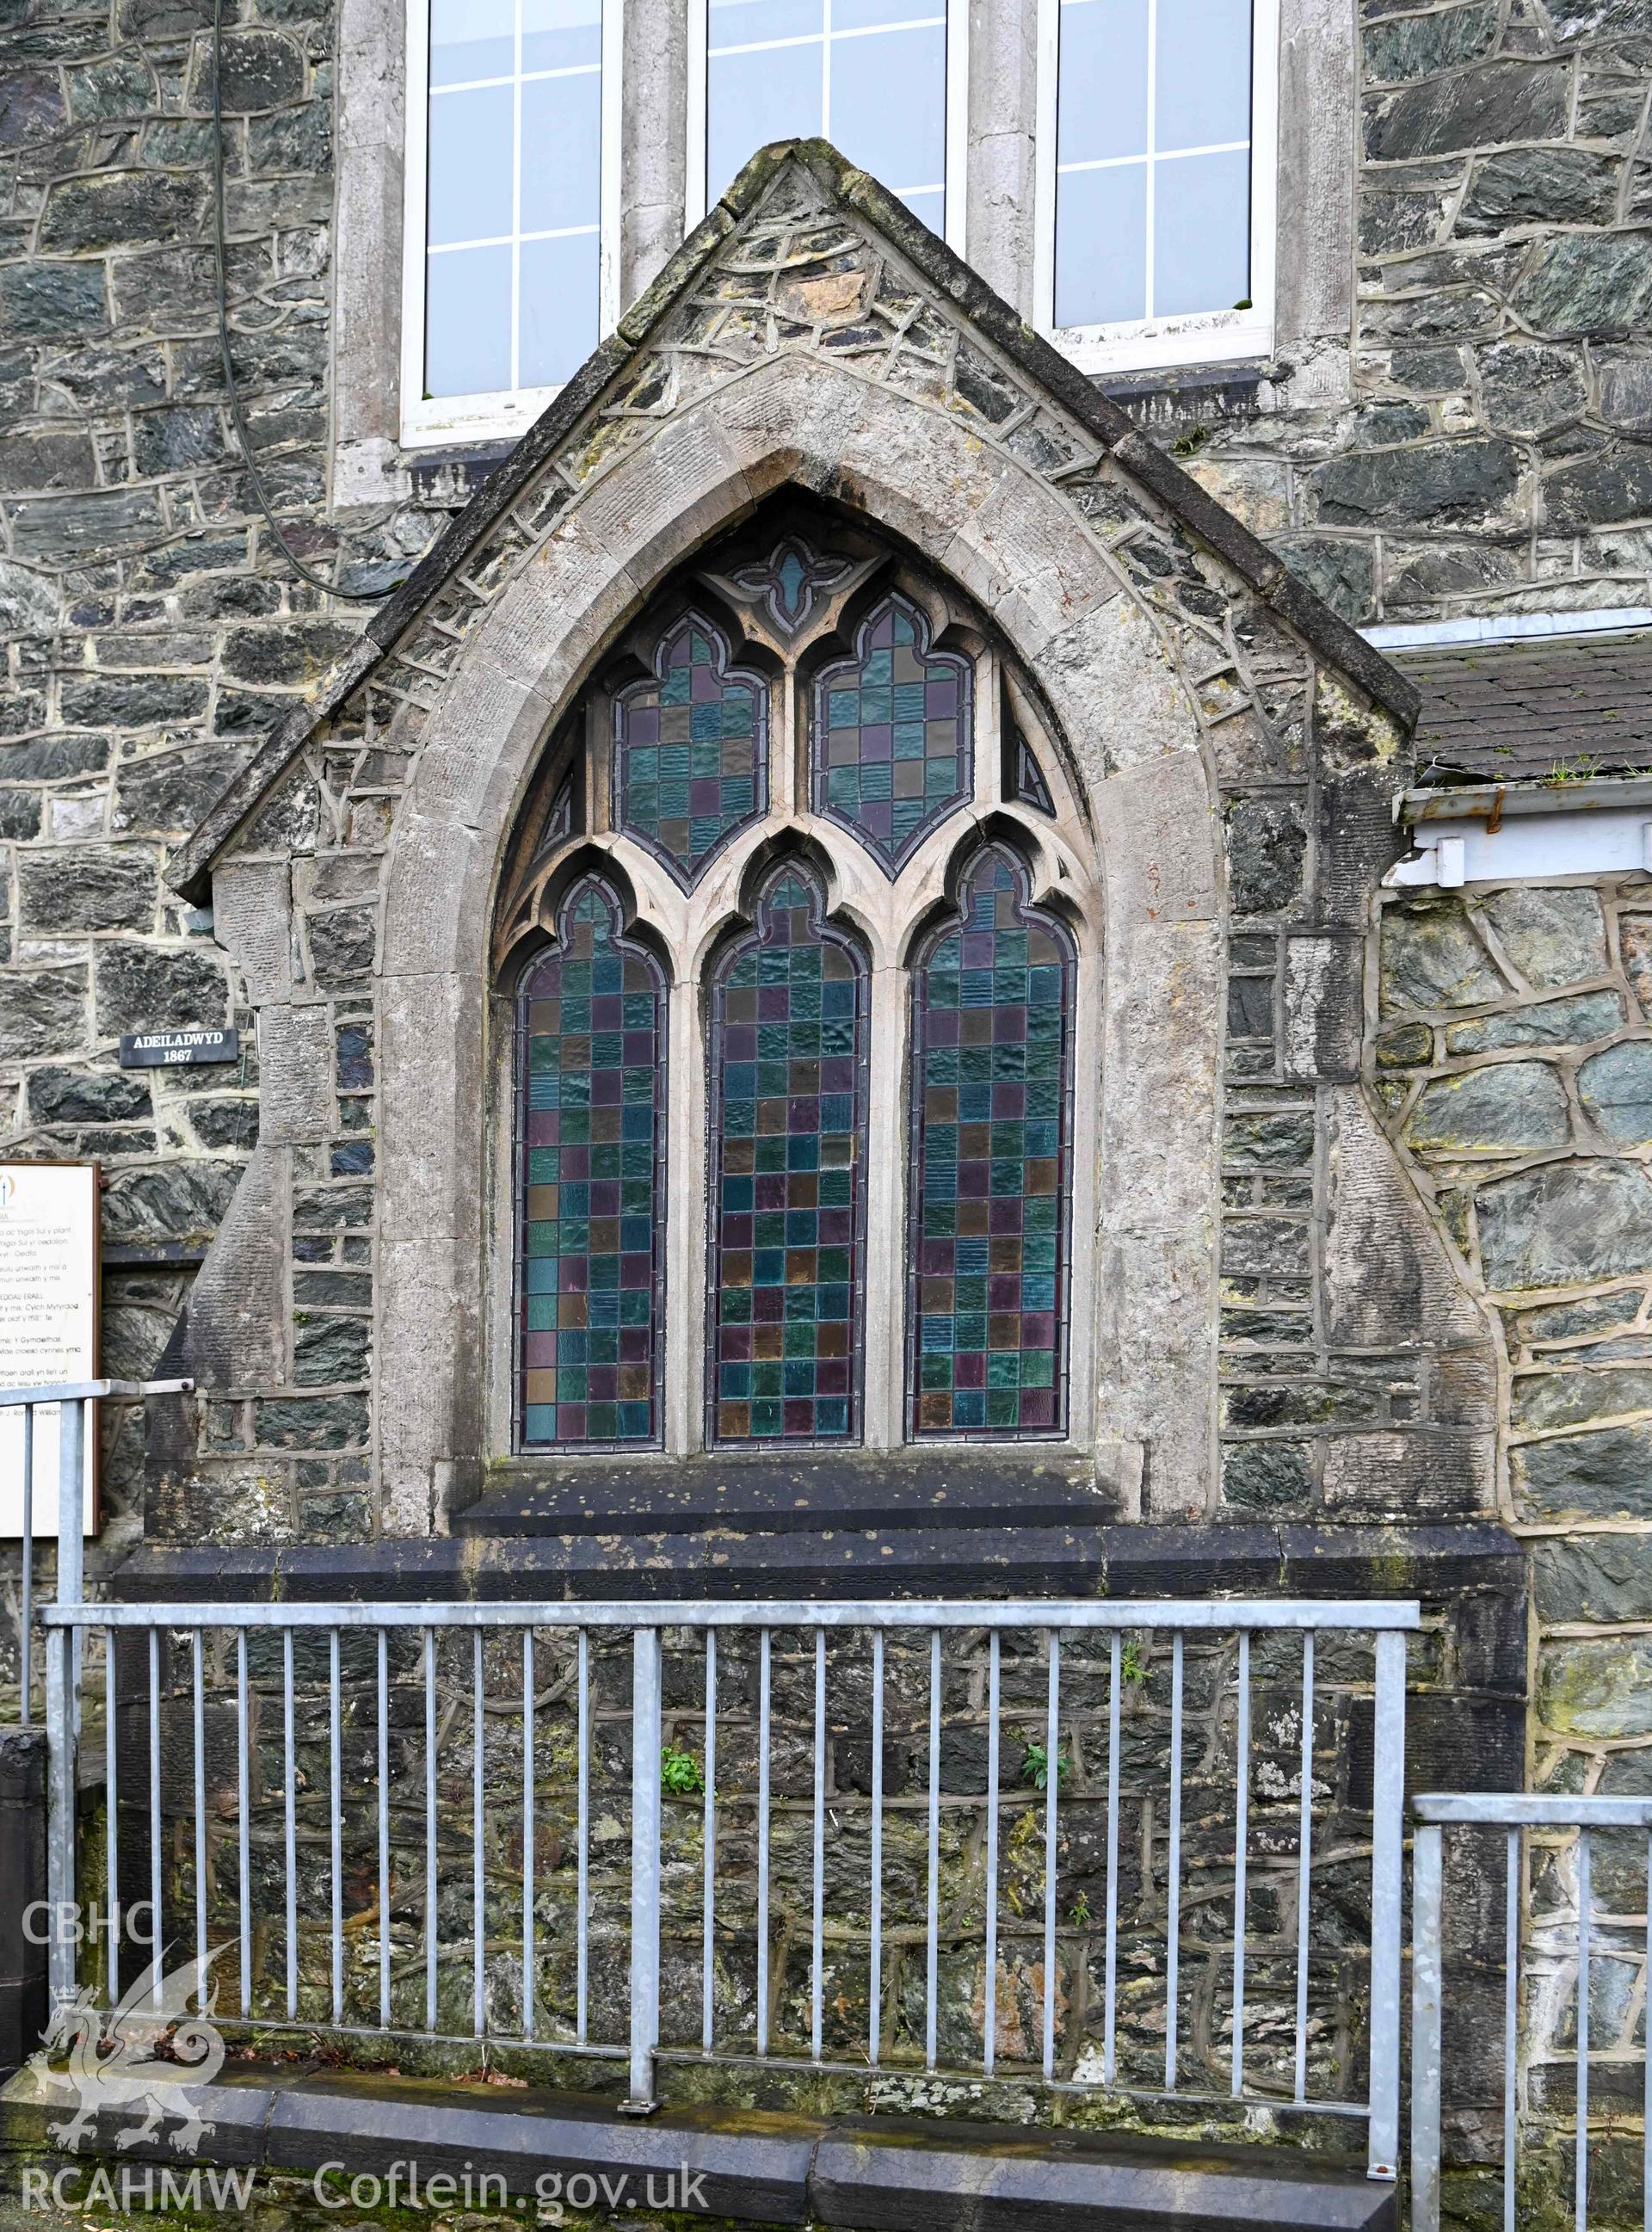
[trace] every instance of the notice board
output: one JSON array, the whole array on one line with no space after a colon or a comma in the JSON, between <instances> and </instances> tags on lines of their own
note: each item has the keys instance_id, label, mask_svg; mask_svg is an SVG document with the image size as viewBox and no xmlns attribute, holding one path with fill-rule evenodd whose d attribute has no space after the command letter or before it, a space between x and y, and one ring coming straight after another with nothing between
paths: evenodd
<instances>
[{"instance_id":1,"label":"notice board","mask_svg":"<svg viewBox=\"0 0 1652 2232\"><path fill-rule=\"evenodd\" d=\"M0 1163L0 1385L8 1389L91 1380L97 1376L99 1257L98 1168L95 1164L21 1161ZM55 1407L36 1407L34 1413L33 1525L36 1539L55 1539L58 1532L59 1412ZM18 1539L23 1533L24 1411L0 1409L0 1539ZM82 1530L91 1535L96 1526L95 1433L87 1451Z\"/></svg>"}]
</instances>

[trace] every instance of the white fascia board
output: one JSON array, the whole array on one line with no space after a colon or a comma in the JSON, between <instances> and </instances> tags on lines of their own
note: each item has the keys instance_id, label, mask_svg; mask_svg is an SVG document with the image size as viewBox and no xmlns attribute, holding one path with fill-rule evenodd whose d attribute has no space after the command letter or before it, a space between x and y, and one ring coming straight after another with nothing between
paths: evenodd
<instances>
[{"instance_id":1,"label":"white fascia board","mask_svg":"<svg viewBox=\"0 0 1652 2232\"><path fill-rule=\"evenodd\" d=\"M1410 792L1398 804L1396 815L1409 828L1415 850L1383 877L1386 887L1490 882L1546 881L1566 877L1652 873L1652 779L1642 777L1613 782L1609 779L1562 785L1477 786L1459 790Z\"/></svg>"}]
</instances>

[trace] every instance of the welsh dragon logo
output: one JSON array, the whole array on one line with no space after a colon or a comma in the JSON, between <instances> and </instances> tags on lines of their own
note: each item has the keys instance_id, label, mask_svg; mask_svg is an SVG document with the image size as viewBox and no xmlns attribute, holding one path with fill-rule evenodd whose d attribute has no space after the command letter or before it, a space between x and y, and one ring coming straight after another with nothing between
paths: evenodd
<instances>
[{"instance_id":1,"label":"welsh dragon logo","mask_svg":"<svg viewBox=\"0 0 1652 2232\"><path fill-rule=\"evenodd\" d=\"M139 2120L114 2135L114 2146L123 2150L155 2138L169 2118L178 2120L168 2143L178 2154L193 2154L208 2128L197 2112L192 2088L211 2083L224 2065L224 2040L211 2019L217 2004L216 1984L208 1994L206 1971L230 1948L215 1948L203 1965L192 1961L167 1976L162 1970L166 1948L134 1982L113 2010L99 2006L97 1993L87 1987L54 2009L41 2047L27 2066L44 2095L77 2100L74 2115L49 2127L51 2137L70 2151L77 2150L100 2117L136 2111ZM51 2066L67 2054L67 2069ZM156 2050L165 2046L171 2059L160 2059Z\"/></svg>"}]
</instances>

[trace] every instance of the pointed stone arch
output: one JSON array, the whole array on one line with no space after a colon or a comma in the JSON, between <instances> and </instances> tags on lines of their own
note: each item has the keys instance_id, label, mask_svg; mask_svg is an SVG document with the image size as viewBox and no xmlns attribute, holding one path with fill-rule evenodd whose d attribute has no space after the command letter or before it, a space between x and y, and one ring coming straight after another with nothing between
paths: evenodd
<instances>
[{"instance_id":1,"label":"pointed stone arch","mask_svg":"<svg viewBox=\"0 0 1652 2232\"><path fill-rule=\"evenodd\" d=\"M1221 1041L1220 830L1202 723L1151 618L1060 489L952 420L816 358L768 360L685 410L618 464L559 522L478 626L425 725L416 772L392 833L385 870L382 944L382 1365L391 1385L416 1371L426 1398L384 1410L380 1449L387 1507L409 1530L434 1522L487 1442L487 1085L490 1052L487 949L497 866L543 743L605 651L684 558L787 483L832 498L904 541L975 598L1041 683L1071 746L1098 838L1106 966L1100 1041L1102 1181L1096 1286L1111 1297L1099 1344L1098 1438L1137 1443L1150 1431L1181 1504L1209 1500L1214 1464L1216 1086ZM1145 1167L1134 1141L1158 1142Z\"/></svg>"}]
</instances>

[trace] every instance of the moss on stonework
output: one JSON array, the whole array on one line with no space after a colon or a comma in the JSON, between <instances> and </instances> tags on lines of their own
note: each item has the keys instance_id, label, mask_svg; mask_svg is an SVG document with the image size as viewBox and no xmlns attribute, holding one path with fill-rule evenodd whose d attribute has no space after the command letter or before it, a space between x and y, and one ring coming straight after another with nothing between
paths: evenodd
<instances>
[{"instance_id":1,"label":"moss on stonework","mask_svg":"<svg viewBox=\"0 0 1652 2232\"><path fill-rule=\"evenodd\" d=\"M1332 674L1321 667L1316 673L1314 710L1317 737L1331 766L1391 765L1398 759L1405 743L1403 730L1392 716L1375 706L1362 702Z\"/></svg>"}]
</instances>

